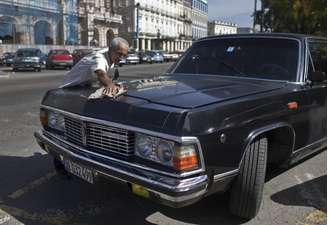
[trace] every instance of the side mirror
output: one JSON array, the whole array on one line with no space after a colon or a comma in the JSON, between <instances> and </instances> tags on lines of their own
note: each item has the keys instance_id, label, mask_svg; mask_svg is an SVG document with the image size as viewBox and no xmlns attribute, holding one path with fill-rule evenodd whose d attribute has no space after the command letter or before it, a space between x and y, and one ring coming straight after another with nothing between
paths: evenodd
<instances>
[{"instance_id":1,"label":"side mirror","mask_svg":"<svg viewBox=\"0 0 328 225\"><path fill-rule=\"evenodd\" d=\"M326 74L324 72L318 71L311 71L310 73L309 71L308 78L309 80L313 82L321 82L325 80L326 80Z\"/></svg>"},{"instance_id":2,"label":"side mirror","mask_svg":"<svg viewBox=\"0 0 328 225\"><path fill-rule=\"evenodd\" d=\"M119 77L119 72L117 68L115 68L114 73L114 75L113 80L117 80Z\"/></svg>"}]
</instances>

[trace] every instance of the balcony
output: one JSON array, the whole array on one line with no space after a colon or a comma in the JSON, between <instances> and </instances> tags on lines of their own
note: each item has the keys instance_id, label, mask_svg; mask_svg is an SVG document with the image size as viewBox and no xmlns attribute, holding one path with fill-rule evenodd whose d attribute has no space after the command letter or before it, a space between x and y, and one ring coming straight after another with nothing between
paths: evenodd
<instances>
[{"instance_id":1,"label":"balcony","mask_svg":"<svg viewBox=\"0 0 328 225\"><path fill-rule=\"evenodd\" d=\"M122 24L123 23L122 18L122 16L117 14L113 14L109 12L102 13L98 12L95 12L94 17L95 20L98 20L108 22L118 23Z\"/></svg>"}]
</instances>

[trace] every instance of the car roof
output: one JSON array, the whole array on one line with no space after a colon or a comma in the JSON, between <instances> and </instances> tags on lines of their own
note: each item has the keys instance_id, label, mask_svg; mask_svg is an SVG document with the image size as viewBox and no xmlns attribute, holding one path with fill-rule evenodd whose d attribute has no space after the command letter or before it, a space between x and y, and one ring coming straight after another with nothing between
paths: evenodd
<instances>
[{"instance_id":1,"label":"car roof","mask_svg":"<svg viewBox=\"0 0 328 225\"><path fill-rule=\"evenodd\" d=\"M303 34L287 33L250 33L246 34L236 34L220 35L210 36L199 39L197 40L200 41L205 40L209 40L223 38L230 37L234 38L243 37L255 37L253 38L260 37L264 37L271 38L269 37L282 38L291 38L295 39L302 40L309 38L317 39L326 40L326 38L317 36Z\"/></svg>"},{"instance_id":2,"label":"car roof","mask_svg":"<svg viewBox=\"0 0 328 225\"><path fill-rule=\"evenodd\" d=\"M52 49L49 51L69 51L66 49Z\"/></svg>"},{"instance_id":3,"label":"car roof","mask_svg":"<svg viewBox=\"0 0 328 225\"><path fill-rule=\"evenodd\" d=\"M42 51L40 49L36 48L21 48L16 51L34 51L38 50Z\"/></svg>"}]
</instances>

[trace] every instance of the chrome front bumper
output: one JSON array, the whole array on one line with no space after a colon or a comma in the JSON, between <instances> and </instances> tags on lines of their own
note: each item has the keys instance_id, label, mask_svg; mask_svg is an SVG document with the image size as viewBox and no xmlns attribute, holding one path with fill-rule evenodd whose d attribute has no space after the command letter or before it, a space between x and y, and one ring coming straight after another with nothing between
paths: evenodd
<instances>
[{"instance_id":1,"label":"chrome front bumper","mask_svg":"<svg viewBox=\"0 0 328 225\"><path fill-rule=\"evenodd\" d=\"M179 178L172 176L160 174L153 171L148 171L140 167L136 167L131 164L124 164L118 160L102 157L98 154L94 154L83 150L54 136L45 135L44 131L40 130L34 134L40 147L56 158L64 157L76 162L93 170L94 172L94 176L101 176L114 179L129 184L136 184L146 188L150 194L150 198L163 204L175 207L182 207L193 203L201 199L206 194L209 182L207 174L196 175L188 177Z\"/></svg>"}]
</instances>

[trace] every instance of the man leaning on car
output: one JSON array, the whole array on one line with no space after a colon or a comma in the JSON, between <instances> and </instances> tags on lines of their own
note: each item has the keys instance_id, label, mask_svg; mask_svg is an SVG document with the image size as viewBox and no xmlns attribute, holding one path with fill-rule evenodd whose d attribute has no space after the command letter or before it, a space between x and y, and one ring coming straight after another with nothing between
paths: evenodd
<instances>
[{"instance_id":1,"label":"man leaning on car","mask_svg":"<svg viewBox=\"0 0 328 225\"><path fill-rule=\"evenodd\" d=\"M112 40L108 49L100 50L91 54L86 56L75 65L72 70L65 74L64 80L60 88L89 84L98 79L105 88L107 93L111 93L115 94L118 90L118 88L113 82L109 75L114 75L111 72L115 65L119 64L120 60L126 57L128 53L129 46L128 42L124 38L117 37Z\"/></svg>"}]
</instances>

